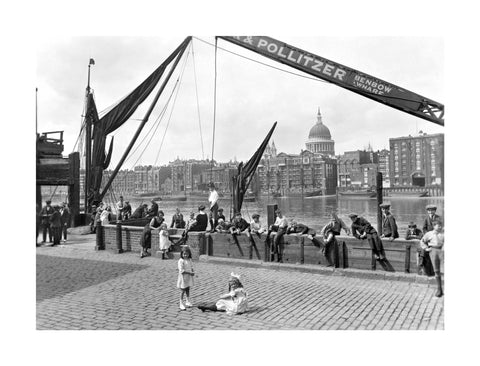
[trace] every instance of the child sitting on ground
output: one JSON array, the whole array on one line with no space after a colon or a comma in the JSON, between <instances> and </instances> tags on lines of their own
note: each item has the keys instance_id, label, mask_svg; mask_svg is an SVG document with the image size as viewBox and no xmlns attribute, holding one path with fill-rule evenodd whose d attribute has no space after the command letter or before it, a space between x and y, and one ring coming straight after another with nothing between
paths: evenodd
<instances>
[{"instance_id":1,"label":"child sitting on ground","mask_svg":"<svg viewBox=\"0 0 480 366\"><path fill-rule=\"evenodd\" d=\"M229 315L242 314L248 310L248 295L240 281L240 275L235 274L232 272L230 276L229 285L229 292L223 295L221 295L219 300L214 304L197 306L203 313L207 310L212 311L225 311Z\"/></svg>"}]
</instances>

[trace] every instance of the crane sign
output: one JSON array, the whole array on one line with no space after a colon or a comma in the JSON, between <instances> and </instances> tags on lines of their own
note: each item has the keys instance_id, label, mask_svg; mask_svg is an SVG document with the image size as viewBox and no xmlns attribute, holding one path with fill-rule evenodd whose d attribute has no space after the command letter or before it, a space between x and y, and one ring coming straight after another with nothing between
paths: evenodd
<instances>
[{"instance_id":1,"label":"crane sign","mask_svg":"<svg viewBox=\"0 0 480 366\"><path fill-rule=\"evenodd\" d=\"M381 103L437 124L444 126L444 105L385 81L316 55L310 53L269 37L263 36L219 36L219 38L235 44L314 76L327 81Z\"/></svg>"}]
</instances>

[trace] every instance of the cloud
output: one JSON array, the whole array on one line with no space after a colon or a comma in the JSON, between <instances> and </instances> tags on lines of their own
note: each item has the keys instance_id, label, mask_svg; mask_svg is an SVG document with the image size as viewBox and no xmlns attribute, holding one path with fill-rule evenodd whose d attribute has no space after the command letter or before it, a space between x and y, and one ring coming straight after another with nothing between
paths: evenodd
<instances>
[{"instance_id":1,"label":"cloud","mask_svg":"<svg viewBox=\"0 0 480 366\"><path fill-rule=\"evenodd\" d=\"M298 76L299 72L223 41L219 42L219 46L271 66L267 66L218 50L216 71L214 48L194 39L194 56L190 52L181 80L180 88L172 113L173 97L149 146L140 158L141 145L125 166L136 161L146 164L166 164L176 158L202 158L201 126L203 142L203 155L211 157L213 137L215 138L214 159L226 162L235 156L240 160L246 160L251 156L273 123L279 121L273 137L279 152L297 153L304 149L309 130L316 121L316 112L320 109L336 143L336 152L361 149L370 143L375 150L389 146L388 138L411 134L421 129L431 132L443 132L442 128L363 97L331 84ZM56 129L65 130L65 151L70 152L78 136L83 108L89 58L95 58L96 64L92 68L91 85L94 90L99 111L106 109L137 86L183 41L182 37L167 38L151 37L67 37L44 40L37 48L37 79L39 90L39 128L41 132ZM443 98L443 41L437 38L389 37L283 37L285 42L334 61L370 74L441 102ZM141 108L125 126L115 133L114 164L118 161L149 104ZM183 67L181 62L142 133L141 138L151 129L171 93ZM161 142L168 123L168 127L163 144ZM284 69L291 73L280 71L271 67ZM215 115L215 136L212 135Z\"/></svg>"}]
</instances>

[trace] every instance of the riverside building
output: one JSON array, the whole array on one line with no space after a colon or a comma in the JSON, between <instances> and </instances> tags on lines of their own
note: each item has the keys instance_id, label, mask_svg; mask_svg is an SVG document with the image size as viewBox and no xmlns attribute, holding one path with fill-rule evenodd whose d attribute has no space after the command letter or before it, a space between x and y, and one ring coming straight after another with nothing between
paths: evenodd
<instances>
[{"instance_id":1,"label":"riverside building","mask_svg":"<svg viewBox=\"0 0 480 366\"><path fill-rule=\"evenodd\" d=\"M443 187L444 183L444 134L428 134L421 132L416 136L411 136L392 138L390 140L390 178L392 187L419 187L438 186Z\"/></svg>"},{"instance_id":2,"label":"riverside building","mask_svg":"<svg viewBox=\"0 0 480 366\"><path fill-rule=\"evenodd\" d=\"M260 191L264 193L273 193L288 194L299 193L321 195L332 195L336 193L337 181L337 164L334 155L334 140L332 140L330 130L323 122L320 110L318 110L316 123L310 130L305 145L307 149L301 150L300 154L277 153L277 149L274 142L266 148L263 158L257 169L257 180Z\"/></svg>"}]
</instances>

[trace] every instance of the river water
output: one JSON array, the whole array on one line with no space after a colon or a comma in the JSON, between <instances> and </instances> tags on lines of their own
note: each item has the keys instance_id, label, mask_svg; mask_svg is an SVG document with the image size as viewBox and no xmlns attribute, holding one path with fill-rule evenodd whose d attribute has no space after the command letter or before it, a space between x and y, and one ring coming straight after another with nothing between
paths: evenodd
<instances>
[{"instance_id":1,"label":"river water","mask_svg":"<svg viewBox=\"0 0 480 366\"><path fill-rule=\"evenodd\" d=\"M370 221L374 227L377 227L376 211L377 207L376 199L362 198L339 198L335 196L307 198L297 197L287 197L275 198L263 196L255 202L243 202L242 213L245 219L249 221L253 213L260 213L260 221L266 226L267 204L277 204L288 219L293 219L314 229L319 230L328 222L329 218L328 214L333 208L339 215L349 227L351 222L347 214L354 212ZM391 212L395 216L401 237L403 237L409 222L414 221L420 229L426 214L425 206L434 203L437 207L437 214L443 217L444 209L444 197L433 197L415 198L387 197L383 201L391 203ZM157 201L159 207L164 213L169 224L173 214L178 206L186 219L191 211L197 212L198 206L203 203L208 207L208 193L205 198L189 197L187 201ZM150 205L149 199L144 198L124 197L129 200L133 210L143 202ZM224 210L224 214L228 218L231 205L230 198L220 198L220 205Z\"/></svg>"}]
</instances>

